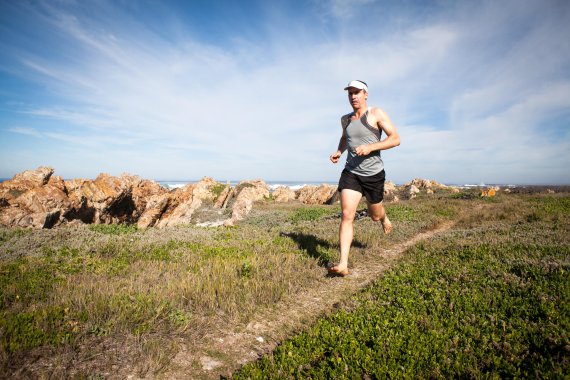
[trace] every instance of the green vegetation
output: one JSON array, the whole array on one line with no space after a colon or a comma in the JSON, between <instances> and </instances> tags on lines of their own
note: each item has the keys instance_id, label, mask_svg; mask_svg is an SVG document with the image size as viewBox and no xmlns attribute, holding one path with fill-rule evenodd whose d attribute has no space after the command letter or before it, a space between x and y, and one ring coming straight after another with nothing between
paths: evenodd
<instances>
[{"instance_id":1,"label":"green vegetation","mask_svg":"<svg viewBox=\"0 0 570 380\"><path fill-rule=\"evenodd\" d=\"M482 377L567 378L570 370L570 285L568 232L570 228L569 198L535 197L528 199L531 214L540 217L528 219L522 213L515 224L482 223L477 231L459 230L447 236L417 245L409 250L405 260L373 285L354 297L344 309L321 321L307 331L285 342L270 355L241 369L234 378L404 378L409 377L478 378ZM405 207L391 208L394 219L411 217L414 213ZM550 225L544 222L546 218L559 221L559 235L544 235ZM521 244L511 237L526 233L530 243ZM499 208L495 212L499 215L504 211Z\"/></svg>"},{"instance_id":2,"label":"green vegetation","mask_svg":"<svg viewBox=\"0 0 570 380\"><path fill-rule=\"evenodd\" d=\"M312 206L314 207L309 207L301 208L295 211L291 217L292 223L297 223L301 221L315 221L320 219L325 216L329 216L335 213L330 207L316 207Z\"/></svg>"},{"instance_id":3,"label":"green vegetation","mask_svg":"<svg viewBox=\"0 0 570 380\"><path fill-rule=\"evenodd\" d=\"M90 230L104 234L113 235L129 234L137 231L137 225L115 224L108 225L106 224L93 224L89 226Z\"/></svg>"},{"instance_id":4,"label":"green vegetation","mask_svg":"<svg viewBox=\"0 0 570 380\"><path fill-rule=\"evenodd\" d=\"M418 212L417 210L409 206L405 205L395 205L390 207L389 214L390 220L395 221L412 221L417 218Z\"/></svg>"},{"instance_id":5,"label":"green vegetation","mask_svg":"<svg viewBox=\"0 0 570 380\"><path fill-rule=\"evenodd\" d=\"M229 186L221 183L218 183L211 188L210 187L210 191L215 194L215 197L218 198L226 187L228 187Z\"/></svg>"},{"instance_id":6,"label":"green vegetation","mask_svg":"<svg viewBox=\"0 0 570 380\"><path fill-rule=\"evenodd\" d=\"M0 372L8 374L19 372L30 378L97 377L112 370L106 354L109 347L135 365L129 371L140 377L158 377L174 365L171 361L183 345L190 353L214 331L241 331L256 313L267 312L310 289L326 288L333 281L352 281L326 278L325 264L338 259L339 206L307 206L295 203L260 202L245 221L232 228L205 229L191 226L142 230L126 225L71 226L42 230L0 229ZM478 197L466 198L443 194L386 205L395 230L389 237L381 233L379 224L367 219L358 220L349 267L359 268L377 252L385 252L446 221L456 220L455 227L445 235L412 246L403 257L387 263L392 266L376 283L338 305L338 310L285 342L272 354L239 370L235 377L269 378L498 377L568 377L570 296L569 260L570 252L570 198L566 195L500 195L489 201ZM212 347L212 355L224 355ZM34 366L37 360L50 365Z\"/></svg>"},{"instance_id":7,"label":"green vegetation","mask_svg":"<svg viewBox=\"0 0 570 380\"><path fill-rule=\"evenodd\" d=\"M31 230L27 229L18 228L14 228L12 229L0 229L0 243L2 243L14 238L16 239L25 235L31 232Z\"/></svg>"}]
</instances>

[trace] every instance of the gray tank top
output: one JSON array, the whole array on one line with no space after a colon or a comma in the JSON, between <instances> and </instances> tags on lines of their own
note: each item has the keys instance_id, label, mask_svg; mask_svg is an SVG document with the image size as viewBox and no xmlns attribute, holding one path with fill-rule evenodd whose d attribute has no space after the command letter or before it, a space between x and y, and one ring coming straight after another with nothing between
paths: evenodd
<instances>
[{"instance_id":1,"label":"gray tank top","mask_svg":"<svg viewBox=\"0 0 570 380\"><path fill-rule=\"evenodd\" d=\"M343 122L344 130L347 146L347 159L345 168L355 174L363 176L371 176L377 174L385 168L382 160L380 151L374 151L366 156L358 156L355 151L358 146L368 144L379 142L381 138L382 130L378 128L374 128L368 123L367 118L369 111L368 109L361 118L356 120L351 120L352 113L343 117Z\"/></svg>"}]
</instances>

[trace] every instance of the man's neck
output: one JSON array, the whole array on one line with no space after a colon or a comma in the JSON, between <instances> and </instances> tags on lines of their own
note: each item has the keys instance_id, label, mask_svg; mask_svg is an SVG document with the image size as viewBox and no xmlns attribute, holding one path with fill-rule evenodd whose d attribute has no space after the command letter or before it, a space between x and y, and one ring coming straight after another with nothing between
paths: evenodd
<instances>
[{"instance_id":1,"label":"man's neck","mask_svg":"<svg viewBox=\"0 0 570 380\"><path fill-rule=\"evenodd\" d=\"M353 112L356 117L358 118L362 117L362 115L366 112L368 108L366 102L365 104L358 108L353 108Z\"/></svg>"}]
</instances>

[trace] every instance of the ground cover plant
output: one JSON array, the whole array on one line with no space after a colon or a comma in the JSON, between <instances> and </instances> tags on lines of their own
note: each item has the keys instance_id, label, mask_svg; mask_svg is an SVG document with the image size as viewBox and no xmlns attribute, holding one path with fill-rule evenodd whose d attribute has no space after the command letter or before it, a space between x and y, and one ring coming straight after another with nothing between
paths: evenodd
<instances>
[{"instance_id":1,"label":"ground cover plant","mask_svg":"<svg viewBox=\"0 0 570 380\"><path fill-rule=\"evenodd\" d=\"M260 310L268 312L309 291L352 279L328 279L325 266L338 257L338 205L308 206L299 203L279 204L269 199L257 204L246 220L231 228L202 228L190 225L172 228L139 230L132 226L69 226L52 230L0 229L0 373L15 377L156 377L192 373L197 377L218 377L238 368L238 359L216 371L205 370L198 357L191 356L177 373L177 353L205 352L216 360L232 362L227 353L209 345L209 337L219 331L240 332ZM350 264L357 274L381 252L387 252L417 235L453 220L456 224L449 234L416 245L401 257L388 257L394 269L365 291L340 305L340 311L322 320L303 334L285 342L271 355L237 373L236 377L313 377L333 375L337 377L440 376L482 377L488 374L504 377L564 377L568 371L568 295L569 197L561 195L500 195L492 199L480 199L474 191L465 191L460 198L444 192L386 205L396 229L391 236L382 235L379 225L367 219L358 220Z\"/></svg>"},{"instance_id":2,"label":"ground cover plant","mask_svg":"<svg viewBox=\"0 0 570 380\"><path fill-rule=\"evenodd\" d=\"M390 211L396 220L413 219L435 205L444 207L439 212L433 208L433 214L453 216L459 220L455 228L442 236L418 244L407 251L402 261L372 285L344 303L343 308L300 334L284 342L271 354L242 368L234 378L499 378L569 378L570 367L570 198L567 194L549 196L541 194L517 196L503 194L493 199L480 199L465 192L464 196L440 197L437 202L422 200L423 209L416 208L410 203L393 206ZM461 213L451 206L457 199L462 202Z\"/></svg>"},{"instance_id":3,"label":"ground cover plant","mask_svg":"<svg viewBox=\"0 0 570 380\"><path fill-rule=\"evenodd\" d=\"M59 377L158 376L170 368L172 359L182 347L190 351L213 331L228 330L247 324L249 317L259 309L268 309L313 287L327 285L326 265L338 256L338 205L306 206L299 203L281 204L268 200L258 204L246 220L232 228L203 228L190 225L171 228L139 230L133 226L74 225L48 230L0 230L0 372L15 377ZM451 218L461 203L445 205L446 213L430 212L438 208L431 202L413 202L405 206L395 205L393 221L400 227L389 239L381 233L379 225L368 220L359 221L350 266L357 266L360 260L372 251L392 246ZM192 362L190 366L200 367L200 363Z\"/></svg>"}]
</instances>

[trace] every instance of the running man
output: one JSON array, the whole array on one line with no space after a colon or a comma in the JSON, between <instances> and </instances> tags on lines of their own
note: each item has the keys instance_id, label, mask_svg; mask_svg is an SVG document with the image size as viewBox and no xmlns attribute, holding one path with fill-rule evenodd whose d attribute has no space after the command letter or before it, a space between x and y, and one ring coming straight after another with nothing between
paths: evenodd
<instances>
[{"instance_id":1,"label":"running man","mask_svg":"<svg viewBox=\"0 0 570 380\"><path fill-rule=\"evenodd\" d=\"M344 151L348 149L346 164L339 181L338 189L340 196L342 215L339 231L340 253L340 262L328 270L332 273L343 276L348 275L348 257L353 238L353 224L358 205L363 195L367 198L368 214L372 220L380 222L386 235L392 231L392 225L387 216L382 202L384 193L385 171L380 152L400 145L400 138L396 129L388 116L382 109L375 107L367 107L368 87L365 82L358 80L352 80L344 90L348 91L348 99L354 111L341 117L342 135L339 142L337 151L329 157L332 162L337 163ZM381 140L382 132L386 133L386 138Z\"/></svg>"}]
</instances>

